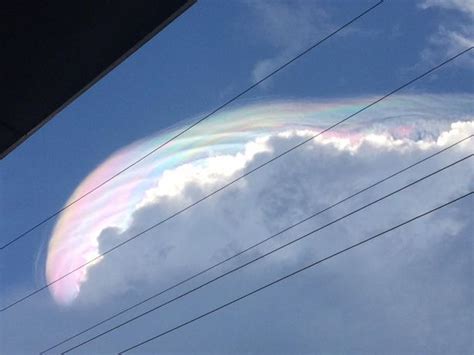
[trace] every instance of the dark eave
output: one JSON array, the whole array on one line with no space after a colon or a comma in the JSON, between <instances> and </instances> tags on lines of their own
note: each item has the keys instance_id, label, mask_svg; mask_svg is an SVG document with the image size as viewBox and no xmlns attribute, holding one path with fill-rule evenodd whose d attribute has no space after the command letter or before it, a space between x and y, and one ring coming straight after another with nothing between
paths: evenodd
<instances>
[{"instance_id":1,"label":"dark eave","mask_svg":"<svg viewBox=\"0 0 474 355\"><path fill-rule=\"evenodd\" d=\"M192 5L197 0L137 0L27 1L17 0L6 2L2 7L0 29L0 55L2 91L2 115L0 115L0 158L4 157L77 97L125 59Z\"/></svg>"}]
</instances>

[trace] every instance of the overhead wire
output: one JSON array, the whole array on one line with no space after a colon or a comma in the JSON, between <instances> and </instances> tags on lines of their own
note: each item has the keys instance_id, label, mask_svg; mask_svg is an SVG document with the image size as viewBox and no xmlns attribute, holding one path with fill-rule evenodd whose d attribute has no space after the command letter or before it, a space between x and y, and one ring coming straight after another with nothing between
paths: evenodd
<instances>
[{"instance_id":1,"label":"overhead wire","mask_svg":"<svg viewBox=\"0 0 474 355\"><path fill-rule=\"evenodd\" d=\"M130 347L119 352L118 355L122 355L145 344L155 340L163 336L173 332L203 318L208 316L261 291L290 278L304 271L314 267L322 263L346 252L369 242L399 228L415 221L432 213L470 196L474 193L471 191L445 203L413 217L372 236L362 240L328 256L313 262L288 274L262 286L256 289L208 311L202 314L154 336L148 338Z\"/></svg>"},{"instance_id":2,"label":"overhead wire","mask_svg":"<svg viewBox=\"0 0 474 355\"><path fill-rule=\"evenodd\" d=\"M411 164L361 189L318 211L267 237L224 259L176 283L116 313L66 338L41 352L40 354L44 354L49 351L54 349L80 336L117 317L133 309L150 301L155 298L168 292L206 273L269 241L286 232L323 213L328 211L341 204L401 174L447 151L472 138L474 136L471 134Z\"/></svg>"},{"instance_id":3,"label":"overhead wire","mask_svg":"<svg viewBox=\"0 0 474 355\"><path fill-rule=\"evenodd\" d=\"M140 232L110 248L95 257L57 278L51 281L2 308L0 312L3 312L28 299L77 271L94 262L134 240L155 228L174 218L213 196L237 182L284 156L292 152L318 137L356 116L401 90L435 71L459 57L465 54L474 48L474 47L469 47L428 70L389 92L348 116L341 120L324 129L318 133L310 137L305 139L301 142L282 152L261 164L253 168L201 198L174 213Z\"/></svg>"},{"instance_id":4,"label":"overhead wire","mask_svg":"<svg viewBox=\"0 0 474 355\"><path fill-rule=\"evenodd\" d=\"M7 242L0 246L0 250L5 249L32 232L64 211L102 187L159 150L184 134L235 101L249 92L282 70L326 41L350 25L370 12L383 3L383 0L380 0L375 4L332 32L286 62L273 71L218 107L184 129L127 166L113 175L78 197L47 217Z\"/></svg>"},{"instance_id":5,"label":"overhead wire","mask_svg":"<svg viewBox=\"0 0 474 355\"><path fill-rule=\"evenodd\" d=\"M401 187L343 215L315 229L271 250L252 259L217 276L209 280L158 305L131 318L96 335L83 341L76 345L62 352L63 355L69 352L93 341L120 328L164 307L213 283L229 275L271 255L310 236L314 236L318 232L323 230L361 211L403 191L446 170L471 158L474 154L470 154L438 169ZM43 355L46 351L41 352Z\"/></svg>"}]
</instances>

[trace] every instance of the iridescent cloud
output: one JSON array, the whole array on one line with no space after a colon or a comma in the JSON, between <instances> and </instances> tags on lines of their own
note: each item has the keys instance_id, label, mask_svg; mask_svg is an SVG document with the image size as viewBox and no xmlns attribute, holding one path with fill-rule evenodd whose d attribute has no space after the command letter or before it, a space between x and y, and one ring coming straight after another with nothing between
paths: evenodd
<instances>
[{"instance_id":1,"label":"iridescent cloud","mask_svg":"<svg viewBox=\"0 0 474 355\"><path fill-rule=\"evenodd\" d=\"M56 223L49 242L46 266L46 278L49 283L99 255L99 236L105 228L114 227L123 230L129 226L134 212L145 205L159 203L161 198L180 195L188 183L210 184L220 181L224 183L234 174L245 169L257 154L270 151L269 138L276 136L285 137L310 136L353 113L375 99L371 97L337 100L320 102L292 101L248 105L220 113L178 138L104 186L63 212ZM313 144L330 144L336 149L347 149L356 153L359 146L364 143L388 146L401 150L408 145L415 145L421 149L449 144L454 138L472 131L473 95L412 95L408 96L397 96L382 102L333 130L319 137ZM76 189L66 203L73 201L174 135L184 128L184 124L133 143L113 154L89 174ZM58 304L70 304L78 295L92 263L49 287L52 294Z\"/></svg>"}]
</instances>

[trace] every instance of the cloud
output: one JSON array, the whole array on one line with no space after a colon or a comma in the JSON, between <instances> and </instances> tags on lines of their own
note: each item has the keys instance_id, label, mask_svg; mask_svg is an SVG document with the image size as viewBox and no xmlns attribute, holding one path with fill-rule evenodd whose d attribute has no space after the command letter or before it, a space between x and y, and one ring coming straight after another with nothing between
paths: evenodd
<instances>
[{"instance_id":1,"label":"cloud","mask_svg":"<svg viewBox=\"0 0 474 355\"><path fill-rule=\"evenodd\" d=\"M372 100L364 98L345 102L331 101L320 103L299 102L275 103L243 107L217 117L215 121L197 128L193 135L177 140L133 170L112 181L100 195L88 197L78 207L69 209L62 215L54 229L49 245L46 267L46 275L49 282L113 247L197 200L253 166L298 142L314 135L326 127L345 117ZM362 116L359 120L333 130L314 140L315 144L331 152L340 151L354 155L369 146L405 152L414 149L424 150L447 144L446 136L458 131L460 136L470 130L468 122L451 123L454 118L468 120L472 99L469 95L413 95L396 97ZM168 132L136 143L119 151L93 171L76 190L71 198L81 195L109 172L113 173L121 160L132 161L174 132ZM91 264L69 277L54 284L50 289L56 301L63 304L71 304L80 292L82 284L87 283L89 269L97 267ZM247 178L232 186L231 190L246 184ZM118 281L128 285L121 276ZM210 202L206 201L197 207L205 206ZM169 233L180 235L184 233L174 231ZM135 262L136 257L130 257L130 263ZM261 219L257 218L255 224L261 224ZM183 217L193 212L185 212Z\"/></svg>"},{"instance_id":2,"label":"cloud","mask_svg":"<svg viewBox=\"0 0 474 355\"><path fill-rule=\"evenodd\" d=\"M328 32L331 27L330 17L318 1L311 2L300 0L288 2L282 1L264 1L259 0L246 2L252 11L255 17L255 24L251 31L259 38L270 46L273 50L275 54L270 57L262 59L256 63L252 72L252 78L255 83L270 73L278 67L301 51L310 44L314 42Z\"/></svg>"},{"instance_id":3,"label":"cloud","mask_svg":"<svg viewBox=\"0 0 474 355\"><path fill-rule=\"evenodd\" d=\"M453 55L464 49L474 46L474 2L467 0L424 0L419 3L420 8L425 9L436 9L445 11L449 14L454 14L457 16L444 16L443 23L440 23L436 32L429 37L429 44L422 52L422 56L426 61L433 62L441 57L445 57ZM474 62L474 56L471 54L464 58L461 62L471 67Z\"/></svg>"},{"instance_id":4,"label":"cloud","mask_svg":"<svg viewBox=\"0 0 474 355\"><path fill-rule=\"evenodd\" d=\"M89 279L82 287L79 302L107 302L109 298L135 290L140 293L158 283L163 283L172 274L179 279L193 270L197 270L225 255L244 248L257 238L262 238L304 217L309 213L327 205L373 180L375 174L368 174L373 166L377 174L393 165L402 167L408 156L412 161L474 133L474 121L452 123L434 139L397 138L390 134L373 133L356 135L322 137L299 151L241 182L184 214L152 231L90 269ZM266 147L244 165L235 165L236 169L226 170L227 164L218 165L220 161L232 161L230 157L223 160L211 156L208 163L196 167L188 166L183 170L179 167L163 175L139 208L134 212L131 225L126 230L105 229L99 238L101 252L107 250L208 193L259 162L268 160L273 154L299 142L302 138L313 136L314 132L307 130L281 134L266 140ZM398 199L398 206L406 206L390 214L390 205L372 211L373 219L389 224L414 214L429 203L446 200L473 187L472 172L468 163L454 169L455 173L449 185L441 178L434 178L429 184L438 191L436 196L420 199L404 192ZM454 220L441 227L442 219L433 230L424 229L431 240L446 234L457 234L463 225ZM348 235L353 228L362 236L374 230L373 225L360 218L340 229L341 235ZM328 214L335 218L341 213L357 206L361 201L357 201ZM159 192L176 181L173 194L166 196ZM299 253L282 252L283 259L299 260ZM462 152L467 153L473 142L463 145ZM414 189L415 191L431 190L426 187ZM424 244L422 235L415 242ZM373 198L378 194L367 193ZM334 243L327 243L329 249Z\"/></svg>"},{"instance_id":5,"label":"cloud","mask_svg":"<svg viewBox=\"0 0 474 355\"><path fill-rule=\"evenodd\" d=\"M267 348L268 353L304 353L325 352L335 349L336 353L381 353L389 347L393 354L411 351L437 353L449 339L454 349L470 350L466 328L453 332L450 318L436 311L438 307L451 307L444 312L451 315L461 315L469 306L467 277L469 261L468 257L448 268L461 274L454 276L433 262L445 246L467 238L473 225L465 208L457 206L394 233L386 239L322 267L320 271L312 272L238 307L246 316L222 315L197 326L187 345L164 341L157 344L172 352L188 352L192 344L202 344L202 353L234 353L251 352L275 340L278 346ZM272 167L266 169L159 230L154 231L131 247L93 267L78 300L78 306L85 309L112 302L115 298L133 299L163 288L269 235L382 176L474 132L474 121L453 123L433 140L402 139L387 135L369 134L346 145L335 138L319 140ZM139 340L219 304L233 295L242 293L312 260L323 257L348 245L474 188L472 162L461 165L321 233L316 237L284 250L217 285L162 313L157 314L115 334L112 349L120 348L133 342L123 337ZM472 142L383 187L366 194L281 237L251 254L257 255L341 215L472 151ZM165 215L181 207L184 200L193 200L218 186L215 181L204 185L195 180L182 190L183 199L169 199L143 207L135 213L130 231L104 235L99 240L123 240ZM303 132L273 137L266 142L271 147L253 158L261 161L310 133ZM358 329L373 335L383 326L404 340L398 343L379 334L371 336L378 340L369 343L357 338ZM202 336L211 331L216 339L212 344L203 344ZM453 294L438 286L441 279L461 294ZM432 273L439 273L430 283L423 279ZM385 289L394 282L400 289ZM461 324L465 328L469 319L462 319ZM430 300L430 292L436 292L437 296ZM93 351L96 344L82 351ZM156 344L142 350L156 349ZM262 338L256 340L252 332Z\"/></svg>"},{"instance_id":6,"label":"cloud","mask_svg":"<svg viewBox=\"0 0 474 355\"><path fill-rule=\"evenodd\" d=\"M438 7L449 10L455 10L460 11L474 18L474 3L469 0L423 0L420 4L421 8L425 9L433 7Z\"/></svg>"},{"instance_id":7,"label":"cloud","mask_svg":"<svg viewBox=\"0 0 474 355\"><path fill-rule=\"evenodd\" d=\"M91 267L75 301L67 307L55 306L47 293L5 315L2 324L2 352L11 354L34 353L218 261L357 190L474 132L471 96L421 95L399 97L354 122L320 138L272 164L135 241ZM290 354L330 353L335 354L470 353L474 348L470 335L472 327L472 232L474 225L468 209L473 200L453 206L306 272L228 309L142 348L137 353L165 353L239 354L246 353ZM474 188L473 161L459 165L323 231L215 284L80 349L77 354L111 354L140 340L164 330L273 279L466 192ZM127 225L103 227L98 238L100 252L132 236L238 175L320 129L323 124L303 125L306 119L292 120L292 126L270 126L255 136L236 129L237 119L231 114L223 126L233 125L234 133L228 141L204 140L211 153L169 165L156 176L144 166L127 178L134 180L146 172L154 181L135 203ZM468 142L306 223L205 277L163 296L117 320L122 321L252 257L263 253L411 181L472 152L473 142ZM301 103L275 104L237 111L251 123L251 112L270 112L273 124L287 112L292 118L304 112L317 112L317 117L324 122L324 113ZM226 132L219 126L202 128L213 138ZM230 142L235 143L237 134L245 138L234 149L228 150ZM156 169L163 156L149 164ZM134 151L135 146L124 149L119 155ZM122 194L126 184L113 186ZM340 116L347 113L340 105L336 105ZM98 208L104 200L88 205ZM254 131L258 125L249 125L246 129ZM175 159L176 149L167 152Z\"/></svg>"}]
</instances>

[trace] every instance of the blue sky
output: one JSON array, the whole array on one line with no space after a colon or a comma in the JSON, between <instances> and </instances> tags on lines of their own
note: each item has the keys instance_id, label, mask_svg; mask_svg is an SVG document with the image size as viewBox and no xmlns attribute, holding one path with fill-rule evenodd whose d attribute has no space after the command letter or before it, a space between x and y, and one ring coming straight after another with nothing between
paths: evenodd
<instances>
[{"instance_id":1,"label":"blue sky","mask_svg":"<svg viewBox=\"0 0 474 355\"><path fill-rule=\"evenodd\" d=\"M200 1L63 111L0 163L1 193L1 238L4 243L64 205L80 182L115 151L135 141L187 120L199 118L256 81L257 79L376 2L362 1L297 1L291 2L235 1L230 2ZM467 339L473 320L455 318L465 314L473 316L472 291L472 224L466 211L473 199L446 213L446 224L433 246L423 237L423 247L402 239L412 258L406 259L391 254L383 247L371 251L385 253L394 264L378 260L364 265L363 270L351 270L351 261L359 260L355 255L312 279L303 277L292 286L269 290L266 297L227 314L227 318L212 318L163 340L163 350L170 353L192 353L194 348L203 353L334 353L468 353L474 350L473 342ZM278 102L339 102L382 95L472 44L473 8L469 1L443 0L407 1L388 1L232 105L228 109ZM149 278L129 272L135 266L120 260L120 252L85 284L84 296L76 305L65 309L55 304L47 291L0 316L5 353L22 354L41 349L119 307L144 297L153 283L166 280L163 275ZM433 94L429 99L407 100L407 108L399 107L400 115L421 113L427 121L420 138L449 130L447 122L472 120L473 54L469 54L402 92L407 95ZM1 253L2 301L7 303L44 283L45 250L54 226L53 220ZM276 209L262 208L244 218L235 212L219 223L221 232L234 228L235 220L247 235L262 234L304 213L304 200L291 189L270 199L264 177L258 177L255 190L233 191L240 207L250 203L244 197L261 196ZM159 317L171 325L183 318L184 309L203 310L248 286L257 285L312 258L307 251L286 256L275 265L271 263L253 272L246 272L196 298L167 310ZM360 166L373 167L375 177L426 154L411 147L409 153L377 151L354 158L325 149L318 157L330 171L320 183L347 176L341 169L354 163L354 181L340 182L349 189L367 180ZM449 180L436 180L447 199L455 195L455 184L472 190L473 178L472 165L454 170ZM220 205L207 204L186 221L198 235L211 235L217 229L191 219L213 222L212 213L204 211L205 206L216 213L233 202L223 197ZM403 203L417 204L402 197L393 207L387 206L380 218L382 229L398 218L407 217ZM368 214L333 232L347 233L376 231L375 219ZM265 178L289 182L299 177L302 186L318 179L318 175L287 175L275 168ZM113 346L126 337L117 335L89 348L84 353L114 353ZM16 316L29 324L24 333L33 338L28 346L19 340L18 329L5 325ZM145 221L181 205L171 200L167 206L154 210L137 212L136 221ZM176 252L176 260L188 260L197 268L206 261L198 256L199 244L188 243L197 249L190 257L186 251ZM154 331L149 322L141 322L128 333L133 340ZM176 236L176 250L187 249L183 231L170 225L168 234ZM369 292L345 293L344 288L356 289L375 282L374 300ZM136 260L148 246L140 241L126 260ZM186 266L169 267L160 264L172 277L186 271ZM231 247L240 240L233 231L219 248ZM100 287L101 275L110 275L112 287L106 292ZM441 118L431 106L438 101L448 105ZM271 308L281 311L282 324L272 323ZM420 224L413 234L427 235L431 229ZM274 138L272 148L287 146L288 142ZM136 285L129 293L119 293L126 283ZM331 198L341 196L337 187L327 193ZM43 321L46 335L38 336L37 329ZM287 199L300 209L284 209ZM419 189L419 196L433 195L433 191ZM453 160L466 152L459 150L450 156ZM302 154L300 158L313 162L317 158ZM328 252L340 244L324 244ZM323 292L315 292L317 284L325 285ZM299 290L311 290L301 300ZM387 291L391 283L397 283L398 289ZM295 171L303 172L302 166L295 162ZM327 199L311 200L317 206ZM439 260L450 256L448 266ZM158 351L152 345L142 351ZM267 156L258 154L252 163ZM444 240L442 231L453 236ZM386 164L389 158L400 165ZM114 300L107 292L120 295ZM273 226L268 221L282 220ZM246 208L234 208L244 214ZM417 211L425 210L421 202ZM217 242L209 236L209 244Z\"/></svg>"}]
</instances>

